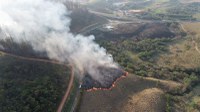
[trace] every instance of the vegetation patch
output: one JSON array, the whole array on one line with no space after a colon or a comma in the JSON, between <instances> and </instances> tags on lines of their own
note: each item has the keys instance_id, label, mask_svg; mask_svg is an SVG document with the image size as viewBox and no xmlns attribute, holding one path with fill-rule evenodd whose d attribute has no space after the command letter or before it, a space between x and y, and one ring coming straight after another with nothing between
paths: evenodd
<instances>
[{"instance_id":1,"label":"vegetation patch","mask_svg":"<svg viewBox=\"0 0 200 112\"><path fill-rule=\"evenodd\" d=\"M146 39L139 41L130 40L126 39L121 41L119 40L115 42L101 41L99 42L101 46L105 47L108 51L110 53L114 56L114 60L120 64L126 71L133 73L140 76L150 77L154 77L160 79L166 79L176 81L183 83L188 87L189 87L194 83L199 80L199 76L200 70L198 67L199 66L193 67L182 66L184 65L179 63L175 63L173 62L178 60L177 58L173 59L172 57L165 57L174 53L172 52L171 54L171 49L169 46L173 45L177 45L174 43L177 43L176 39L164 38L160 38L162 39L155 38L157 39ZM181 50L180 51L177 50L174 54L175 55L176 55L180 52L185 52ZM190 53L191 53L190 50L186 50L187 48L184 46L183 48ZM188 58L188 62L191 61ZM181 54L180 57L182 56ZM163 63L164 60L164 65ZM171 65L174 64L176 65Z\"/></svg>"}]
</instances>

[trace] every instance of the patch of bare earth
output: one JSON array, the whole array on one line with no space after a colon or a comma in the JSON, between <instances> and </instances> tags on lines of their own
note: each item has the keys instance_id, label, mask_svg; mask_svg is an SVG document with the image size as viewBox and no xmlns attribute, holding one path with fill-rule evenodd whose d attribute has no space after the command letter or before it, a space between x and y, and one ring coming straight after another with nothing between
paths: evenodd
<instances>
[{"instance_id":1,"label":"patch of bare earth","mask_svg":"<svg viewBox=\"0 0 200 112\"><path fill-rule=\"evenodd\" d=\"M163 112L165 111L166 103L165 94L162 90L155 88L150 88L152 89L147 89L142 91L135 95L131 97L130 98L126 104L126 105L123 110L123 112Z\"/></svg>"}]
</instances>

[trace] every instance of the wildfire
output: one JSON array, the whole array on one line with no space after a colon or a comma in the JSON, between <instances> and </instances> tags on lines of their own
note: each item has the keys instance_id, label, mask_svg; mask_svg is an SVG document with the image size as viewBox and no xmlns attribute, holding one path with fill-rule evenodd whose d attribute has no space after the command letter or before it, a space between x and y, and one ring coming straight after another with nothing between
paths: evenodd
<instances>
[{"instance_id":1,"label":"wildfire","mask_svg":"<svg viewBox=\"0 0 200 112\"><path fill-rule=\"evenodd\" d=\"M116 82L123 78L127 77L128 73L129 72L125 72L124 75L120 76L122 77L117 78L115 82L113 82L112 86L109 88L97 88L93 87L92 89L85 90L88 92L100 90L110 90L116 86Z\"/></svg>"}]
</instances>

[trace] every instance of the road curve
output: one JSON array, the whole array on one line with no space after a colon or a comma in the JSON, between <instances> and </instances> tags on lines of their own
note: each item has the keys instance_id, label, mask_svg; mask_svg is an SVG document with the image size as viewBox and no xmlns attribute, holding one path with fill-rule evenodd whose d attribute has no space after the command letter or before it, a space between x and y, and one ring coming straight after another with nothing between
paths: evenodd
<instances>
[{"instance_id":1,"label":"road curve","mask_svg":"<svg viewBox=\"0 0 200 112\"><path fill-rule=\"evenodd\" d=\"M61 112L68 97L70 92L73 85L74 79L74 69L72 65L68 64L61 63L57 61L44 59L33 58L25 57L9 53L2 51L0 51L1 54L9 56L20 59L24 60L33 61L43 62L55 64L60 65L66 66L64 67L70 66L71 72L70 81L69 83L66 91L64 97L63 97L61 102L57 110L57 112Z\"/></svg>"},{"instance_id":2,"label":"road curve","mask_svg":"<svg viewBox=\"0 0 200 112\"><path fill-rule=\"evenodd\" d=\"M71 74L70 81L68 85L68 87L63 98L62 99L62 100L57 110L57 112L61 112L69 95L72 87L73 86L74 78L74 71L72 65L71 68Z\"/></svg>"}]
</instances>

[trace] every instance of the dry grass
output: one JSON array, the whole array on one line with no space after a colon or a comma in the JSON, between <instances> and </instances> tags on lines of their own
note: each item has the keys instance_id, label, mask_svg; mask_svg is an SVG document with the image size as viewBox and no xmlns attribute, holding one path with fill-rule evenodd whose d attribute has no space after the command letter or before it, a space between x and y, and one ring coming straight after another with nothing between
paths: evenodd
<instances>
[{"instance_id":1,"label":"dry grass","mask_svg":"<svg viewBox=\"0 0 200 112\"><path fill-rule=\"evenodd\" d=\"M152 89L153 92L155 90L155 93L160 93L156 91L158 90L157 89L153 89L151 88L159 88L163 91L164 91L168 92L172 86L170 86L168 85L172 83L170 82L165 82L161 80L151 79L147 79L133 75L130 74L128 77L123 79L118 82L117 83L116 87L111 90L107 91L101 91L85 92L82 97L81 105L79 111L80 112L122 112L124 108L124 106L127 106L127 102L134 96L140 95L142 91L147 90L145 89ZM162 99L157 99L156 97L155 102L159 102L161 101L163 105L166 102ZM146 100L152 101L151 97L149 97L148 96ZM152 91L151 93L150 91L149 95L152 96ZM176 87L172 90L176 90L174 89L179 87ZM148 95L148 92L144 94L146 94ZM140 107L136 107L134 108L138 108ZM154 107L150 107L153 108L154 110Z\"/></svg>"},{"instance_id":2,"label":"dry grass","mask_svg":"<svg viewBox=\"0 0 200 112\"><path fill-rule=\"evenodd\" d=\"M173 68L175 66L182 66L186 68L196 68L200 66L200 54L195 47L197 47L196 46L193 41L194 38L195 44L196 42L199 47L200 37L200 22L196 23L192 23L188 22L187 23L183 23L183 27L184 31L186 31L190 36L185 39L179 40L174 44L172 44L169 48L169 52L171 53L162 54L159 59L158 58L157 64L161 66L165 66Z\"/></svg>"},{"instance_id":3,"label":"dry grass","mask_svg":"<svg viewBox=\"0 0 200 112\"><path fill-rule=\"evenodd\" d=\"M3 56L4 54L4 53L0 51L0 56Z\"/></svg>"},{"instance_id":4,"label":"dry grass","mask_svg":"<svg viewBox=\"0 0 200 112\"><path fill-rule=\"evenodd\" d=\"M200 45L199 46L200 40L200 22L197 22L193 23L187 22L188 23L184 23L183 26L187 32L189 32L192 36L193 34L193 38L198 45L199 47Z\"/></svg>"},{"instance_id":5,"label":"dry grass","mask_svg":"<svg viewBox=\"0 0 200 112\"><path fill-rule=\"evenodd\" d=\"M166 105L166 101L164 92L161 90L156 88L152 88L150 89L146 89L131 97L122 111L123 112L163 112L167 109L165 109Z\"/></svg>"},{"instance_id":6,"label":"dry grass","mask_svg":"<svg viewBox=\"0 0 200 112\"><path fill-rule=\"evenodd\" d=\"M127 52L127 53L134 62L142 63L143 61L137 56L139 55L132 52L128 51Z\"/></svg>"},{"instance_id":7,"label":"dry grass","mask_svg":"<svg viewBox=\"0 0 200 112\"><path fill-rule=\"evenodd\" d=\"M199 105L200 107L200 96L195 96L193 99L195 103Z\"/></svg>"},{"instance_id":8,"label":"dry grass","mask_svg":"<svg viewBox=\"0 0 200 112\"><path fill-rule=\"evenodd\" d=\"M162 80L149 77L148 77L144 79L147 80L151 81L156 82L158 86L162 88L164 92L171 92L172 93L177 92L178 89L181 93L182 92L185 91L182 89L185 89L183 85L183 84L176 82L168 80Z\"/></svg>"},{"instance_id":9,"label":"dry grass","mask_svg":"<svg viewBox=\"0 0 200 112\"><path fill-rule=\"evenodd\" d=\"M200 54L197 52L193 43L192 40L188 39L187 40L181 41L176 44L172 45L169 47L169 51L170 53L160 55L160 57L157 62L158 65L162 66L166 66L172 68L174 68L176 66L181 66L187 68L196 68L200 66Z\"/></svg>"},{"instance_id":10,"label":"dry grass","mask_svg":"<svg viewBox=\"0 0 200 112\"><path fill-rule=\"evenodd\" d=\"M185 22L187 23L183 23L183 27L189 32L194 32L192 33L200 34L200 22L196 22L190 23L192 22Z\"/></svg>"}]
</instances>

